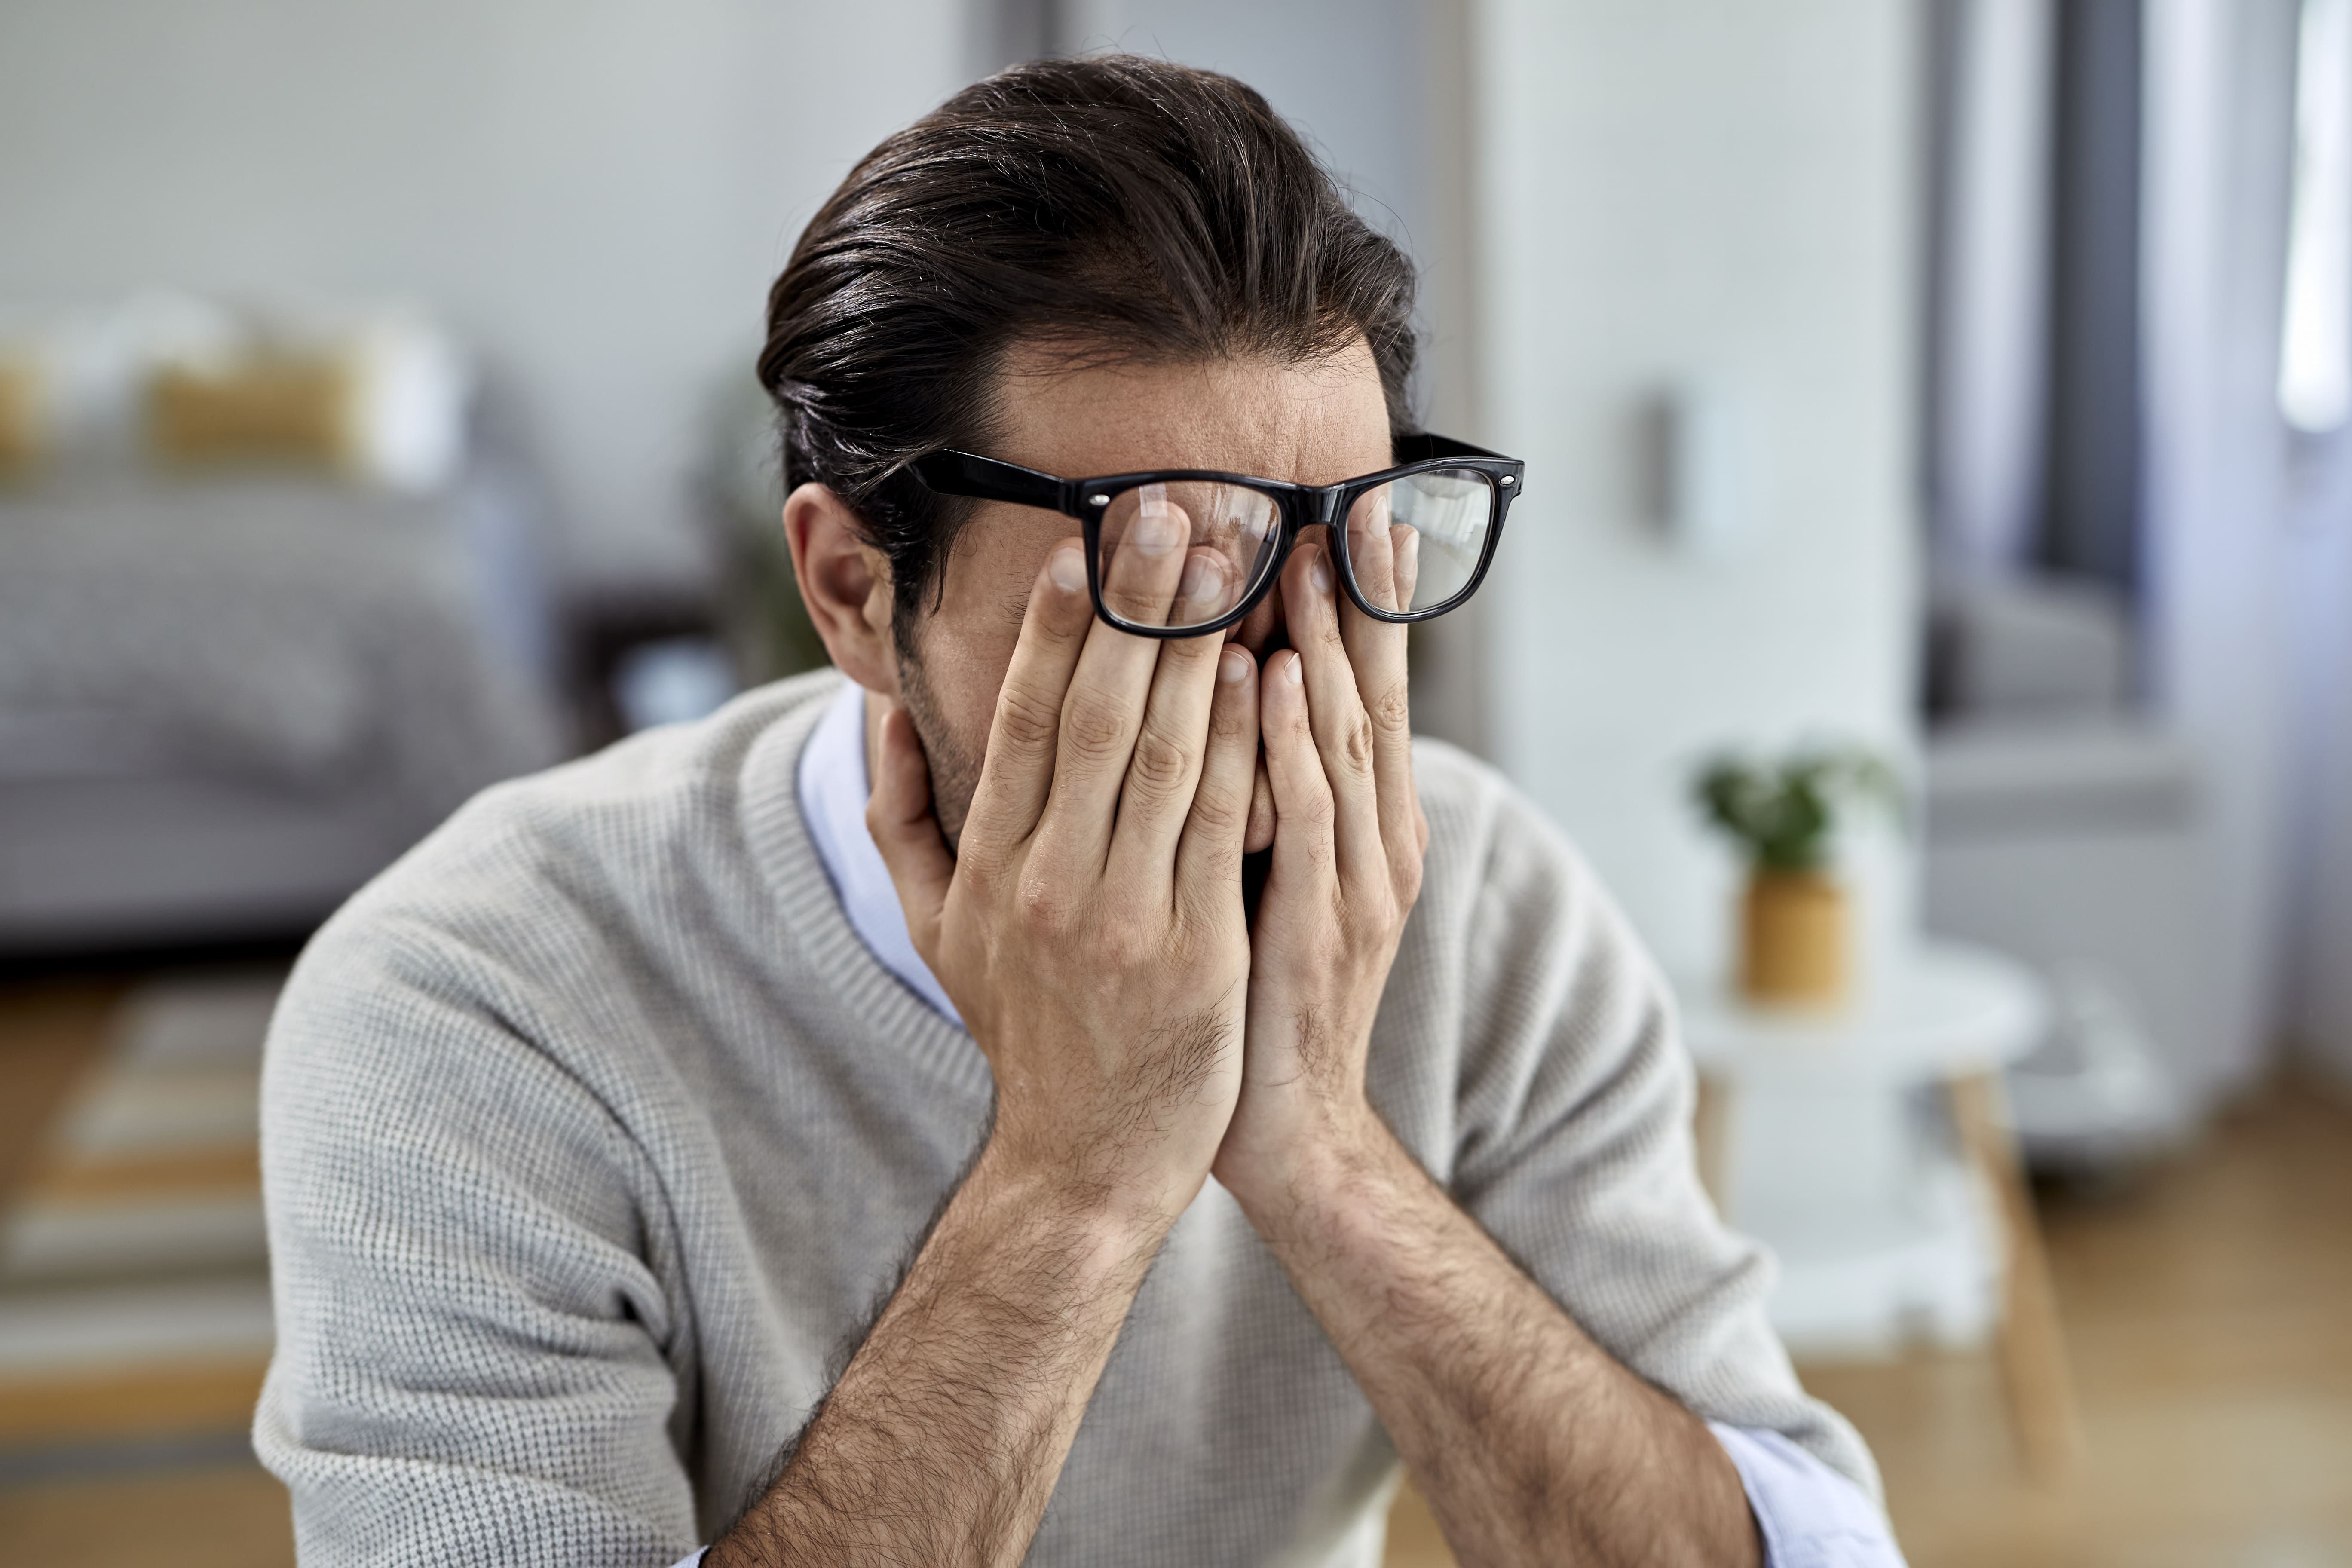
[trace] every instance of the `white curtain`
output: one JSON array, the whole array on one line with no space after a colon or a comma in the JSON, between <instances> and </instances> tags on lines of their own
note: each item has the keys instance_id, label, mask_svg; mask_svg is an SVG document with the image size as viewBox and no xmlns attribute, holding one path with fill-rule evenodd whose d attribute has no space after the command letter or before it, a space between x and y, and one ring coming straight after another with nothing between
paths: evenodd
<instances>
[{"instance_id":1,"label":"white curtain","mask_svg":"<svg viewBox=\"0 0 2352 1568\"><path fill-rule=\"evenodd\" d=\"M1931 420L1927 447L1936 565L1963 577L1998 577L2023 568L2031 559L2041 502L2047 378L2046 302L2050 262L2051 101L2054 33L2052 0L1941 0L1935 16L1941 61L1936 220Z\"/></svg>"},{"instance_id":2,"label":"white curtain","mask_svg":"<svg viewBox=\"0 0 2352 1568\"><path fill-rule=\"evenodd\" d=\"M2352 1084L2352 0L2303 0L2297 54L2295 175L2280 394L2281 408L2302 433L2293 445L2287 541L2290 687L2287 1024L2338 1079Z\"/></svg>"},{"instance_id":3,"label":"white curtain","mask_svg":"<svg viewBox=\"0 0 2352 1568\"><path fill-rule=\"evenodd\" d=\"M2278 408L2278 353L2291 184L2297 0L2148 0L2146 9L2142 237L2147 674L2158 709L2205 754L2215 851L2210 889L2227 942L2217 962L2223 1052L2202 1088L2226 1091L2257 1077L2287 1016L2282 1005L2310 927L2296 918L2294 866L2309 863L2312 824L2294 819L2301 756L2294 711L2298 672L2313 655L2294 638L2299 546L2294 521L2298 449Z\"/></svg>"}]
</instances>

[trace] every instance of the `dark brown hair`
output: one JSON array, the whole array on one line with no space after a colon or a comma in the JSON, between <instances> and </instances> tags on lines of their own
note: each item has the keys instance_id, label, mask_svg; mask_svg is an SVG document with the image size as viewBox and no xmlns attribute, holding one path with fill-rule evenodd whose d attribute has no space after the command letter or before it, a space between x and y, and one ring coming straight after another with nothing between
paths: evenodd
<instances>
[{"instance_id":1,"label":"dark brown hair","mask_svg":"<svg viewBox=\"0 0 2352 1568\"><path fill-rule=\"evenodd\" d=\"M1323 357L1361 334L1380 368L1394 433L1412 429L1404 395L1414 356L1412 264L1396 246L1354 215L1329 173L1257 91L1226 76L1130 55L1024 64L976 83L869 153L808 225L772 290L759 378L779 407L785 486L821 481L845 500L892 566L901 647L970 508L932 496L904 466L940 447L985 448L996 374L1006 352L1019 342L1066 342L1094 353L1149 360L1264 355L1297 362Z\"/></svg>"}]
</instances>

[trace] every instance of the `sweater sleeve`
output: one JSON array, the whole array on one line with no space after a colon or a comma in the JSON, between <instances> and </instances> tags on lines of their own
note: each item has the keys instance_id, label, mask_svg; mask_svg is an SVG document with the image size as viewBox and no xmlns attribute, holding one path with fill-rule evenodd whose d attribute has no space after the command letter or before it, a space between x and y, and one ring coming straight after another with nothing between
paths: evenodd
<instances>
[{"instance_id":1,"label":"sweater sleeve","mask_svg":"<svg viewBox=\"0 0 2352 1568\"><path fill-rule=\"evenodd\" d=\"M1666 988L1621 913L1575 852L1529 804L1496 780L1474 830L1475 914L1464 923L1466 1023L1451 1185L1454 1195L1601 1347L1709 1421L1780 1434L1877 1498L1876 1470L1862 1441L1842 1416L1804 1394L1764 1310L1773 1268L1761 1247L1725 1227L1697 1180L1692 1128L1696 1078Z\"/></svg>"},{"instance_id":2,"label":"sweater sleeve","mask_svg":"<svg viewBox=\"0 0 2352 1568\"><path fill-rule=\"evenodd\" d=\"M670 1564L697 1545L695 1500L673 1427L679 1386L667 1351L677 1316L648 1263L647 1165L624 1130L586 1087L454 977L462 965L422 938L403 944L374 930L358 940L331 925L299 963L271 1027L263 1089L263 1153L278 1340L254 1429L259 1458L289 1488L299 1557L305 1564Z\"/></svg>"}]
</instances>

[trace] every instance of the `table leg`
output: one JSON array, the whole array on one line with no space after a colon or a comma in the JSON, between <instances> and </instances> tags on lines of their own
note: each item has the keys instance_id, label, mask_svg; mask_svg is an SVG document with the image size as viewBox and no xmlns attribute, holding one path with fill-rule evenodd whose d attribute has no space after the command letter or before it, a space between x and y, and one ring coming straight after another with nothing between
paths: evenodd
<instances>
[{"instance_id":1,"label":"table leg","mask_svg":"<svg viewBox=\"0 0 2352 1568\"><path fill-rule=\"evenodd\" d=\"M2082 1443L2079 1415L2038 1219L2007 1116L1997 1072L1952 1079L1946 1083L1948 1103L1964 1151L1989 1184L2000 1206L2004 1249L2003 1296L1999 1347L2011 1409L2028 1471L2040 1480L2061 1476L2077 1456Z\"/></svg>"}]
</instances>

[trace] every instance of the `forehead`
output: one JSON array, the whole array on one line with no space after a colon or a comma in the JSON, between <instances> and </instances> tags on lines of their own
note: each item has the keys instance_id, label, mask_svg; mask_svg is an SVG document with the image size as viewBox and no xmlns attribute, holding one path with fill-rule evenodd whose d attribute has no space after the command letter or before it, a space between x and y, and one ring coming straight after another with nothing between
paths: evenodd
<instances>
[{"instance_id":1,"label":"forehead","mask_svg":"<svg viewBox=\"0 0 2352 1568\"><path fill-rule=\"evenodd\" d=\"M1386 404L1375 361L1360 338L1328 357L1299 363L1253 356L1151 363L1091 363L1042 347L1019 347L1008 354L996 391L992 457L1069 479L1171 467L1219 469L1304 484L1328 484L1389 466L1390 442Z\"/></svg>"}]
</instances>

